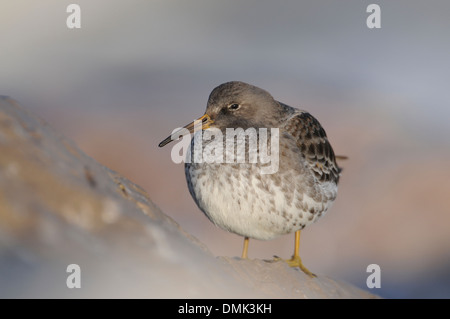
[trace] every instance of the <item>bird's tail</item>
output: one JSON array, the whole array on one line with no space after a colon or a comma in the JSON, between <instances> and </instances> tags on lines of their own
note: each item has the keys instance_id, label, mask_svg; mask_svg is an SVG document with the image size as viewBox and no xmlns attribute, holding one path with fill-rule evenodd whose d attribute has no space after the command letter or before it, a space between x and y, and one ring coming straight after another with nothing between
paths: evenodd
<instances>
[{"instance_id":1,"label":"bird's tail","mask_svg":"<svg viewBox=\"0 0 450 319\"><path fill-rule=\"evenodd\" d=\"M346 156L341 155L337 155L335 156L336 160L346 160L349 158Z\"/></svg>"}]
</instances>

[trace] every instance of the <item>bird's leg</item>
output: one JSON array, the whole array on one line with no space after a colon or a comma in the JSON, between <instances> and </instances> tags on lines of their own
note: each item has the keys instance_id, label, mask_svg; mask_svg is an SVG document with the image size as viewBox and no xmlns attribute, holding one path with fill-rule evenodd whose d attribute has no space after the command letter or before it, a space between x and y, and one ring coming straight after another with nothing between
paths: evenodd
<instances>
[{"instance_id":1,"label":"bird's leg","mask_svg":"<svg viewBox=\"0 0 450 319\"><path fill-rule=\"evenodd\" d=\"M247 251L248 252L249 237L245 237L244 239L244 243L243 247L242 256L241 258L243 259L247 259L248 257Z\"/></svg>"},{"instance_id":2,"label":"bird's leg","mask_svg":"<svg viewBox=\"0 0 450 319\"><path fill-rule=\"evenodd\" d=\"M300 237L300 230L299 230L295 232L295 237L294 254L291 259L287 260L286 262L292 267L298 267L305 273L309 276L312 277L316 277L316 275L309 271L302 263L301 259L299 255Z\"/></svg>"},{"instance_id":3,"label":"bird's leg","mask_svg":"<svg viewBox=\"0 0 450 319\"><path fill-rule=\"evenodd\" d=\"M291 259L287 260L285 260L288 264L289 266L294 267L298 267L306 274L312 278L317 276L316 275L309 271L302 263L301 259L299 255L300 237L300 230L299 230L295 232L295 239L294 254Z\"/></svg>"}]
</instances>

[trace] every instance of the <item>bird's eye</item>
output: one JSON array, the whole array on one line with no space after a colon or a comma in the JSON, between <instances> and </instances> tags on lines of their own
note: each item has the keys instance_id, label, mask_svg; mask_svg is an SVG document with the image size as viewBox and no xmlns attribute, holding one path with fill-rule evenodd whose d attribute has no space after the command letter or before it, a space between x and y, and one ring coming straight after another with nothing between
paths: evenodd
<instances>
[{"instance_id":1,"label":"bird's eye","mask_svg":"<svg viewBox=\"0 0 450 319\"><path fill-rule=\"evenodd\" d=\"M232 111L239 109L240 107L240 105L236 103L232 103L234 104L230 104L228 107L229 110L234 110Z\"/></svg>"}]
</instances>

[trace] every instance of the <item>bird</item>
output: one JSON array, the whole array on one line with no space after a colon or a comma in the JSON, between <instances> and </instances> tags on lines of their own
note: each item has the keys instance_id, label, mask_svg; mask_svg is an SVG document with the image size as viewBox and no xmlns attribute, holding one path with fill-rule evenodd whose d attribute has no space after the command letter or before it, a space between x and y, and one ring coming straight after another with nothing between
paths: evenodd
<instances>
[{"instance_id":1,"label":"bird","mask_svg":"<svg viewBox=\"0 0 450 319\"><path fill-rule=\"evenodd\" d=\"M160 143L158 147L163 147L184 134L194 133L186 156L185 173L189 191L200 210L217 226L227 231L243 237L244 243L241 258L248 259L249 239L270 240L285 234L295 233L293 258L285 260L291 267L297 267L312 278L316 276L303 265L299 252L301 230L315 222L327 212L336 198L339 180L342 170L337 163L335 154L324 129L317 119L307 111L292 107L274 99L270 93L256 86L240 81L230 81L215 87L210 94L204 115L175 132ZM253 155L262 153L264 144L278 159L276 171L267 173L261 172L268 164L248 159ZM195 161L195 155L211 149L215 140L216 152L226 149L221 161ZM233 129L244 133L243 138L239 138L237 133L227 140L225 137ZM252 136L244 132L256 132L257 143L250 144ZM230 155L235 155L232 162L223 160ZM203 141L198 149L195 144ZM236 161L240 153L241 161ZM209 137L204 137L209 132Z\"/></svg>"}]
</instances>

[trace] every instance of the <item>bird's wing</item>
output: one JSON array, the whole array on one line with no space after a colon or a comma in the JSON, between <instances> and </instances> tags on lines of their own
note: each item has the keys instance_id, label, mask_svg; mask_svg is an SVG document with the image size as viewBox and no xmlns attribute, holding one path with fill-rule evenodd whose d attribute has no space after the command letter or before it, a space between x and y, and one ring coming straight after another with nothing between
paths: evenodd
<instances>
[{"instance_id":1,"label":"bird's wing","mask_svg":"<svg viewBox=\"0 0 450 319\"><path fill-rule=\"evenodd\" d=\"M336 157L326 135L325 131L318 121L312 115L305 111L296 110L287 120L284 126L284 130L294 138L299 149L306 162L312 170L317 178L322 181L330 181L338 183L341 170L336 163Z\"/></svg>"}]
</instances>

